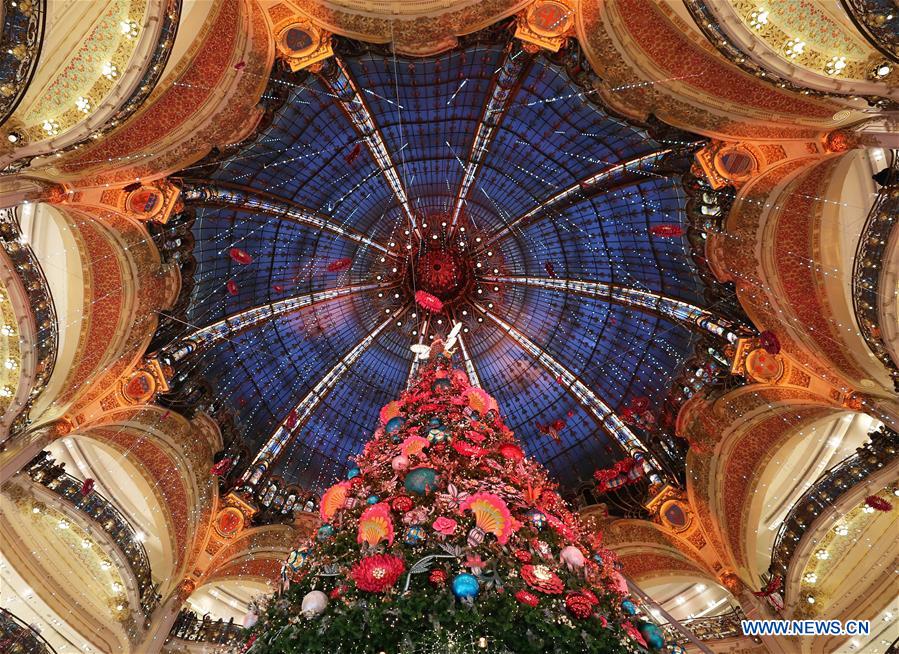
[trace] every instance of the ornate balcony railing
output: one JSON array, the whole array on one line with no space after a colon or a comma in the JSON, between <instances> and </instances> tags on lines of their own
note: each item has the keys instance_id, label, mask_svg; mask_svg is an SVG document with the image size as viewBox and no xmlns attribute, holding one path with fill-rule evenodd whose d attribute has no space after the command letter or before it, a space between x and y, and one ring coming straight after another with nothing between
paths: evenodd
<instances>
[{"instance_id":1,"label":"ornate balcony railing","mask_svg":"<svg viewBox=\"0 0 899 654\"><path fill-rule=\"evenodd\" d=\"M54 149L55 154L73 151L111 131L128 119L142 106L159 82L167 64L173 48L181 16L182 0L166 0L158 35L155 40L155 46L141 78L137 82L131 94L111 116L100 126L84 137L63 147ZM0 171L0 175L16 173L29 165L32 159L40 154L34 154L14 161ZM3 0L8 11L13 0ZM0 69L0 79L4 79L4 70ZM5 39L3 45L3 53L7 52ZM40 0L40 5L45 5L47 0ZM38 4L33 0L30 4ZM0 117L0 125L4 121Z\"/></svg>"},{"instance_id":2,"label":"ornate balcony railing","mask_svg":"<svg viewBox=\"0 0 899 654\"><path fill-rule=\"evenodd\" d=\"M7 654L56 654L55 649L33 628L26 624L7 610L0 608L0 652Z\"/></svg>"},{"instance_id":3,"label":"ornate balcony railing","mask_svg":"<svg viewBox=\"0 0 899 654\"><path fill-rule=\"evenodd\" d=\"M870 106L885 109L893 109L897 107L897 103L889 98L875 95L859 95L852 91L825 90L815 89L801 85L782 75L753 61L724 31L709 2L705 0L684 0L684 3L694 22L711 44L715 46L721 55L743 70L779 88L783 88L806 95L822 97L840 97L844 100L847 96L863 98ZM867 0L840 0L845 4L865 4ZM879 0L888 4L892 0ZM868 0L867 4L875 4Z\"/></svg>"},{"instance_id":4,"label":"ornate balcony railing","mask_svg":"<svg viewBox=\"0 0 899 654\"><path fill-rule=\"evenodd\" d=\"M842 6L846 13L858 29L871 45L892 61L899 63L899 13L894 0L840 0Z\"/></svg>"},{"instance_id":5,"label":"ornate balcony railing","mask_svg":"<svg viewBox=\"0 0 899 654\"><path fill-rule=\"evenodd\" d=\"M35 322L36 332L33 345L36 357L35 376L26 405L22 409L10 428L10 433L15 434L24 430L28 423L27 416L29 408L50 379L56 363L58 340L58 325L53 300L48 283L36 258L29 245L22 240L16 207L0 209L0 246L9 258L26 291Z\"/></svg>"},{"instance_id":6,"label":"ornate balcony railing","mask_svg":"<svg viewBox=\"0 0 899 654\"><path fill-rule=\"evenodd\" d=\"M868 215L859 240L853 265L852 294L855 314L863 336L870 349L889 371L895 387L899 392L899 368L892 358L882 337L879 312L881 298L896 290L883 289L881 283L886 250L891 237L899 222L899 151L893 150L890 155L891 159L888 169L892 176L882 187Z\"/></svg>"},{"instance_id":7,"label":"ornate balcony railing","mask_svg":"<svg viewBox=\"0 0 899 654\"><path fill-rule=\"evenodd\" d=\"M48 452L43 451L26 467L26 472L32 480L44 486L69 502L75 508L91 517L112 538L126 559L137 583L141 606L144 615L149 616L161 600L157 592L158 584L153 584L150 562L146 551L126 517L107 499L95 490L91 490L85 494L81 493L84 482L64 472L64 464L56 464Z\"/></svg>"},{"instance_id":8,"label":"ornate balcony railing","mask_svg":"<svg viewBox=\"0 0 899 654\"><path fill-rule=\"evenodd\" d=\"M3 0L3 26L0 35L0 125L4 124L19 105L33 77L41 51L44 36L46 17L46 0L33 0L29 2L10 0Z\"/></svg>"},{"instance_id":9,"label":"ornate balcony railing","mask_svg":"<svg viewBox=\"0 0 899 654\"><path fill-rule=\"evenodd\" d=\"M682 621L683 626L690 630L699 640L708 641L743 636L740 621L747 618L739 607L734 607L727 613L717 615L685 620ZM690 641L683 634L667 622L660 625L668 643L674 643L680 645L688 645Z\"/></svg>"},{"instance_id":10,"label":"ornate balcony railing","mask_svg":"<svg viewBox=\"0 0 899 654\"><path fill-rule=\"evenodd\" d=\"M234 623L232 619L226 621L221 619L213 621L208 615L201 618L198 614L190 610L185 609L180 611L170 632L170 637L178 638L183 640L228 645L242 644L246 640L247 634L243 627Z\"/></svg>"},{"instance_id":11,"label":"ornate balcony railing","mask_svg":"<svg viewBox=\"0 0 899 654\"><path fill-rule=\"evenodd\" d=\"M834 503L837 498L851 488L864 482L872 474L899 457L899 434L885 426L870 434L870 441L857 449L855 453L822 474L794 504L781 525L774 542L769 572L769 576L779 575L782 579L786 579L791 560L802 537L815 521L819 514Z\"/></svg>"}]
</instances>

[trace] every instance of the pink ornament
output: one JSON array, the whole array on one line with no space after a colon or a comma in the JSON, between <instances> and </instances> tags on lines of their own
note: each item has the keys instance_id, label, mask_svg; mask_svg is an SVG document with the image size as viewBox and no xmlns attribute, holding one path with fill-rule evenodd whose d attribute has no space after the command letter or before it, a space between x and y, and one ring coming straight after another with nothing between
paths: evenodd
<instances>
[{"instance_id":1,"label":"pink ornament","mask_svg":"<svg viewBox=\"0 0 899 654\"><path fill-rule=\"evenodd\" d=\"M582 568L585 563L585 558L580 549L572 545L569 545L562 549L560 553L560 559L569 569L573 570Z\"/></svg>"},{"instance_id":2,"label":"pink ornament","mask_svg":"<svg viewBox=\"0 0 899 654\"><path fill-rule=\"evenodd\" d=\"M408 458L403 455L398 455L391 460L391 464L393 471L400 472L407 469L410 463Z\"/></svg>"},{"instance_id":3,"label":"pink ornament","mask_svg":"<svg viewBox=\"0 0 899 654\"><path fill-rule=\"evenodd\" d=\"M449 536L453 534L457 526L457 522L453 519L442 516L440 516L433 522L432 528L438 533L445 536Z\"/></svg>"}]
</instances>

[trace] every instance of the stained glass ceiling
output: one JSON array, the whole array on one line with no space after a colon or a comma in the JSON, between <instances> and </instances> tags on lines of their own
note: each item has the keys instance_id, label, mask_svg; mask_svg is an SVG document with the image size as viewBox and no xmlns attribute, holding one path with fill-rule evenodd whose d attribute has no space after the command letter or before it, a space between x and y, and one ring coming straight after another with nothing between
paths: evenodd
<instances>
[{"instance_id":1,"label":"stained glass ceiling","mask_svg":"<svg viewBox=\"0 0 899 654\"><path fill-rule=\"evenodd\" d=\"M685 195L679 176L689 163L690 136L656 136L607 112L592 91L590 70L574 45L558 55L526 51L508 30L496 29L467 37L457 49L435 57L411 59L349 41L339 41L319 73L275 71L263 100L268 115L254 137L208 166L184 171L184 198L197 214L193 229L197 266L183 334L166 349L178 368L199 371L211 384L221 402L235 409L250 453L278 441L270 473L318 491L340 476L376 426L379 409L403 390L414 367L410 345L445 334L454 320L464 324L457 361L494 397L526 449L569 486L625 455L622 441L639 434L614 415L637 398L660 403L695 341L687 319L704 301L685 237ZM443 312L429 312L415 304L414 293L422 289L444 301Z\"/></svg>"}]
</instances>

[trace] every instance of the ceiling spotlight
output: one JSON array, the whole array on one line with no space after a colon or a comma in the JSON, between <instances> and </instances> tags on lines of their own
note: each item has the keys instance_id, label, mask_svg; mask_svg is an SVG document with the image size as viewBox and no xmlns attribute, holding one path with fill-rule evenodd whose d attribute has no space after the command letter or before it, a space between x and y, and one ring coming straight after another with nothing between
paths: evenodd
<instances>
[{"instance_id":1,"label":"ceiling spotlight","mask_svg":"<svg viewBox=\"0 0 899 654\"><path fill-rule=\"evenodd\" d=\"M884 61L876 65L870 72L870 76L875 79L882 79L888 76L892 71L892 66L888 62Z\"/></svg>"}]
</instances>

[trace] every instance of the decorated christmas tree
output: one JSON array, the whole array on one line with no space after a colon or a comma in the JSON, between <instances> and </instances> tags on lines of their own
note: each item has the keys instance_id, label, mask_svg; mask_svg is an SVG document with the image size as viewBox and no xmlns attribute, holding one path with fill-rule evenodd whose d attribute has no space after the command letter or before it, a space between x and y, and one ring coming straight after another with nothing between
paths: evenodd
<instances>
[{"instance_id":1,"label":"decorated christmas tree","mask_svg":"<svg viewBox=\"0 0 899 654\"><path fill-rule=\"evenodd\" d=\"M247 644L250 653L329 653L482 652L513 653L641 652L664 647L657 626L641 619L614 558L566 506L544 469L523 451L503 421L495 400L480 388L471 386L465 373L452 367L451 354L438 342L420 368L413 386L381 410L380 425L345 479L329 488L321 497L321 526L314 537L292 552L285 566L285 589L265 602Z\"/></svg>"}]
</instances>

